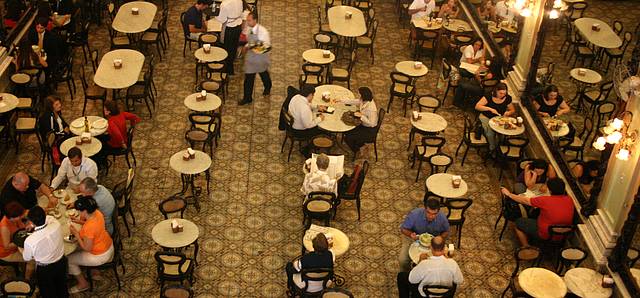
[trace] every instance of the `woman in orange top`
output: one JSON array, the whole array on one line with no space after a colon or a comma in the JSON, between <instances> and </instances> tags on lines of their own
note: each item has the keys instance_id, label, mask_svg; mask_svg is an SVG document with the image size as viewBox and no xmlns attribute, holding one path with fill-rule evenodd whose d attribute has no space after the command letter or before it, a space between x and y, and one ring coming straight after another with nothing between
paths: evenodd
<instances>
[{"instance_id":1,"label":"woman in orange top","mask_svg":"<svg viewBox=\"0 0 640 298\"><path fill-rule=\"evenodd\" d=\"M7 262L17 263L18 262L25 262L21 254L18 250L18 247L12 241L13 236L16 231L25 227L24 223L22 221L26 213L24 208L18 201L11 201L4 206L4 215L0 223L0 259ZM30 278L34 268L32 263L27 263L25 278L29 279Z\"/></svg>"},{"instance_id":2,"label":"woman in orange top","mask_svg":"<svg viewBox=\"0 0 640 298\"><path fill-rule=\"evenodd\" d=\"M97 266L109 262L113 258L114 250L112 239L106 230L103 215L98 209L96 201L91 197L86 197L82 196L74 203L75 207L80 213L80 219L85 221L79 232L73 225L70 225L70 231L77 240L81 250L68 256L69 273L75 276L78 284L70 289L69 293L77 293L85 291L89 288L88 282L82 274L80 266Z\"/></svg>"}]
</instances>

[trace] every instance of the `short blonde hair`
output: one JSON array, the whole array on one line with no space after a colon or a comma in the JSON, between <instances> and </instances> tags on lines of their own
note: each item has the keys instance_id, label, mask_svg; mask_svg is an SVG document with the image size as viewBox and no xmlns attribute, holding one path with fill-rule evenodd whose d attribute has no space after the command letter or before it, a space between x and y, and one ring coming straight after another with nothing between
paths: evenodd
<instances>
[{"instance_id":1,"label":"short blonde hair","mask_svg":"<svg viewBox=\"0 0 640 298\"><path fill-rule=\"evenodd\" d=\"M316 157L316 164L319 170L325 170L328 168L329 164L330 161L328 156L326 154L322 153Z\"/></svg>"}]
</instances>

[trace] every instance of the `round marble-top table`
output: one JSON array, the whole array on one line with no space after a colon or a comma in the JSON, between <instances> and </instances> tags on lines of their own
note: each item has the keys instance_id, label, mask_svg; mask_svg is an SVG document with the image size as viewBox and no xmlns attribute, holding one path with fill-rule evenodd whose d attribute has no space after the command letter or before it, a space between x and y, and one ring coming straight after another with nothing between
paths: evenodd
<instances>
[{"instance_id":1,"label":"round marble-top table","mask_svg":"<svg viewBox=\"0 0 640 298\"><path fill-rule=\"evenodd\" d=\"M402 62L398 62L395 66L396 71L400 72L408 76L413 77L421 77L427 74L428 72L428 67L421 63L419 68L415 68L415 63L420 61L400 61Z\"/></svg>"},{"instance_id":2,"label":"round marble-top table","mask_svg":"<svg viewBox=\"0 0 640 298\"><path fill-rule=\"evenodd\" d=\"M354 99L355 97L353 93L348 89L338 85L323 85L316 87L314 97L311 104L322 105L334 108L335 110L332 114L328 113L324 113L324 120L317 125L322 129L330 132L339 133L348 131L353 129L356 127L345 123L341 119L343 114L348 111L356 111L358 107L351 105L348 106L342 103L338 103L332 102L338 99ZM329 91L331 100L330 102L324 102L322 99L322 94Z\"/></svg>"},{"instance_id":3,"label":"round marble-top table","mask_svg":"<svg viewBox=\"0 0 640 298\"><path fill-rule=\"evenodd\" d=\"M453 175L446 173L438 173L430 176L426 179L425 184L429 192L441 197L446 198L458 198L463 196L467 193L468 189L467 183L462 179L459 188L454 188L452 184L452 179Z\"/></svg>"},{"instance_id":4,"label":"round marble-top table","mask_svg":"<svg viewBox=\"0 0 640 298\"><path fill-rule=\"evenodd\" d=\"M515 118L509 117L499 116L495 116L489 120L489 125L491 129L500 134L508 136L514 136L522 134L525 130L525 126L524 125L518 126L513 126L513 128L505 129L503 124L500 123L501 119L506 118L507 118L514 123Z\"/></svg>"},{"instance_id":5,"label":"round marble-top table","mask_svg":"<svg viewBox=\"0 0 640 298\"><path fill-rule=\"evenodd\" d=\"M446 120L441 116L437 114L428 112L419 112L418 114L422 117L418 121L414 121L412 116L411 119L411 123L413 127L420 131L431 133L435 133L443 131L448 125Z\"/></svg>"},{"instance_id":6,"label":"round marble-top table","mask_svg":"<svg viewBox=\"0 0 640 298\"><path fill-rule=\"evenodd\" d=\"M203 48L200 48L195 51L194 56L199 60L203 62L217 62L222 61L226 59L228 55L226 51L223 48L217 47L212 46L209 52L210 53L205 53Z\"/></svg>"},{"instance_id":7,"label":"round marble-top table","mask_svg":"<svg viewBox=\"0 0 640 298\"><path fill-rule=\"evenodd\" d=\"M201 101L197 101L196 98L202 93L198 92L187 96L184 100L184 105L191 110L195 111L204 112L213 111L217 109L221 106L222 102L220 98L216 95L211 93L207 93L205 100Z\"/></svg>"},{"instance_id":8,"label":"round marble-top table","mask_svg":"<svg viewBox=\"0 0 640 298\"><path fill-rule=\"evenodd\" d=\"M500 24L500 30L510 33L517 33L518 27L517 28L517 23L513 24L515 23L507 21L502 21Z\"/></svg>"},{"instance_id":9,"label":"round marble-top table","mask_svg":"<svg viewBox=\"0 0 640 298\"><path fill-rule=\"evenodd\" d=\"M81 150L83 157L89 157L93 156L99 152L102 147L102 143L97 138L93 137L91 139L91 143L84 143L80 145L76 145L76 140L81 138L80 136L76 136L66 139L60 146L60 151L63 155L67 155L69 150L73 147L77 147Z\"/></svg>"},{"instance_id":10,"label":"round marble-top table","mask_svg":"<svg viewBox=\"0 0 640 298\"><path fill-rule=\"evenodd\" d=\"M338 35L348 37L356 37L364 35L367 31L364 15L360 9L349 6L336 6L329 8L327 14L330 30ZM347 13L351 14L350 18L345 17Z\"/></svg>"},{"instance_id":11,"label":"round marble-top table","mask_svg":"<svg viewBox=\"0 0 640 298\"><path fill-rule=\"evenodd\" d=\"M546 118L543 118L543 121L547 127L548 130L551 135L552 136L556 138L562 137L567 135L570 131L569 127L567 123L563 121L558 130L553 130L549 129L549 125L553 124L550 122L555 121L560 121L562 120L553 119L548 117L544 117Z\"/></svg>"},{"instance_id":12,"label":"round marble-top table","mask_svg":"<svg viewBox=\"0 0 640 298\"><path fill-rule=\"evenodd\" d=\"M412 24L416 27L425 30L437 30L442 28L443 26L443 20L440 18L433 19L430 23L427 17L423 17L425 18L420 18L412 20Z\"/></svg>"},{"instance_id":13,"label":"round marble-top table","mask_svg":"<svg viewBox=\"0 0 640 298\"><path fill-rule=\"evenodd\" d=\"M86 116L89 123L91 136L96 136L104 134L108 128L108 122L105 118L98 116ZM85 132L84 121L84 117L79 117L72 121L69 125L70 131L74 134L78 136Z\"/></svg>"},{"instance_id":14,"label":"round marble-top table","mask_svg":"<svg viewBox=\"0 0 640 298\"><path fill-rule=\"evenodd\" d=\"M94 76L94 81L96 85L108 89L123 89L131 86L137 82L145 60L145 56L141 53L137 51L128 49L118 49L106 53L102 58ZM113 63L114 59L122 59L122 66L119 68L115 68Z\"/></svg>"},{"instance_id":15,"label":"round marble-top table","mask_svg":"<svg viewBox=\"0 0 640 298\"><path fill-rule=\"evenodd\" d=\"M151 236L155 243L165 248L182 248L190 245L196 241L199 237L199 229L196 224L188 220L179 218L163 220L155 225L152 229ZM173 233L171 226L171 221L176 220L178 224L183 226L183 232Z\"/></svg>"},{"instance_id":16,"label":"round marble-top table","mask_svg":"<svg viewBox=\"0 0 640 298\"><path fill-rule=\"evenodd\" d=\"M622 44L622 40L612 29L607 23L601 20L593 18L580 18L574 21L574 23L576 28L583 37L590 43L598 47L603 48L619 48ZM599 31L592 30L592 25L598 25L600 29Z\"/></svg>"},{"instance_id":17,"label":"round marble-top table","mask_svg":"<svg viewBox=\"0 0 640 298\"><path fill-rule=\"evenodd\" d=\"M547 269L535 267L533 268L528 268L522 271L518 276L518 281L523 291L533 297L540 298L559 298L564 297L567 293L567 288L562 278L555 273Z\"/></svg>"},{"instance_id":18,"label":"round marble-top table","mask_svg":"<svg viewBox=\"0 0 640 298\"><path fill-rule=\"evenodd\" d=\"M570 70L570 76L574 79L582 83L589 84L591 85L596 84L602 81L602 76L597 72L593 70L585 68L575 68ZM580 74L580 71L584 71L584 74Z\"/></svg>"},{"instance_id":19,"label":"round marble-top table","mask_svg":"<svg viewBox=\"0 0 640 298\"><path fill-rule=\"evenodd\" d=\"M335 56L334 54L330 52L329 57L325 58L323 55L324 50L320 49L310 49L303 52L302 56L305 61L315 64L321 65L328 64L334 61L335 60Z\"/></svg>"},{"instance_id":20,"label":"round marble-top table","mask_svg":"<svg viewBox=\"0 0 640 298\"><path fill-rule=\"evenodd\" d=\"M580 267L571 269L566 272L563 278L569 292L570 292L580 297L599 298L606 298L611 296L613 291L612 288L604 288L601 286L603 275L594 270L587 268Z\"/></svg>"},{"instance_id":21,"label":"round marble-top table","mask_svg":"<svg viewBox=\"0 0 640 298\"><path fill-rule=\"evenodd\" d=\"M630 271L633 277L635 278L636 282L640 284L640 269L635 268L631 268Z\"/></svg>"},{"instance_id":22,"label":"round marble-top table","mask_svg":"<svg viewBox=\"0 0 640 298\"><path fill-rule=\"evenodd\" d=\"M66 237L71 234L70 231L69 225L73 224L75 228L79 231L83 225L71 222L69 215L66 214L67 209L67 205L62 202L62 198L58 198L58 204L54 209L62 215L57 219L61 226L62 236ZM69 242L64 240L64 254L68 255L74 252L78 247L77 241ZM46 209L49 203L49 199L45 196L38 196L38 205ZM78 194L74 192L69 188L65 189L71 200L69 201L74 203L77 198Z\"/></svg>"},{"instance_id":23,"label":"round marble-top table","mask_svg":"<svg viewBox=\"0 0 640 298\"><path fill-rule=\"evenodd\" d=\"M465 21L460 19L450 19L448 23L444 20L443 27L446 29L450 31L459 32L465 32L472 31L472 29L468 22Z\"/></svg>"},{"instance_id":24,"label":"round marble-top table","mask_svg":"<svg viewBox=\"0 0 640 298\"><path fill-rule=\"evenodd\" d=\"M113 20L112 25L113 29L120 32L129 34L140 33L145 31L150 28L156 14L157 8L153 3L142 1L134 1L132 2L126 3L121 6ZM138 14L134 15L132 12L132 8L138 8Z\"/></svg>"},{"instance_id":25,"label":"round marble-top table","mask_svg":"<svg viewBox=\"0 0 640 298\"><path fill-rule=\"evenodd\" d=\"M1 96L2 100L0 100L0 113L5 113L10 111L16 108L18 104L19 100L18 99L15 95L7 93L0 93L0 98Z\"/></svg>"},{"instance_id":26,"label":"round marble-top table","mask_svg":"<svg viewBox=\"0 0 640 298\"><path fill-rule=\"evenodd\" d=\"M321 232L326 234L329 233L333 238L333 243L330 249L336 257L344 254L349 248L350 242L348 236L343 232L335 228L319 226L315 225L311 225L311 226L305 233L303 240L303 244L306 250L311 252L313 249L312 240L317 234Z\"/></svg>"},{"instance_id":27,"label":"round marble-top table","mask_svg":"<svg viewBox=\"0 0 640 298\"><path fill-rule=\"evenodd\" d=\"M170 159L170 167L177 172L183 174L189 175L193 175L201 173L209 169L212 163L211 159L209 155L199 150L195 150L195 158L187 161L183 160L183 156L186 150L181 150L173 155Z\"/></svg>"}]
</instances>

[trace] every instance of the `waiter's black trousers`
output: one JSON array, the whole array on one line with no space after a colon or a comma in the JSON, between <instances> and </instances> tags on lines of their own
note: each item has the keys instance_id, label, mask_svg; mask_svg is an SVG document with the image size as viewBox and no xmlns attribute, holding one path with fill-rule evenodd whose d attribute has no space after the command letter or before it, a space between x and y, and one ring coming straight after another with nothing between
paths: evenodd
<instances>
[{"instance_id":1,"label":"waiter's black trousers","mask_svg":"<svg viewBox=\"0 0 640 298\"><path fill-rule=\"evenodd\" d=\"M252 101L252 96L256 74L257 73L246 73L244 80L244 94L243 101ZM259 73L261 79L264 87L263 94L269 94L272 84L268 70L263 72Z\"/></svg>"},{"instance_id":2,"label":"waiter's black trousers","mask_svg":"<svg viewBox=\"0 0 640 298\"><path fill-rule=\"evenodd\" d=\"M61 259L54 263L42 266L37 264L36 269L37 281L41 297L48 298L65 298L69 296L66 280L68 272L68 264L67 259L64 255Z\"/></svg>"},{"instance_id":3,"label":"waiter's black trousers","mask_svg":"<svg viewBox=\"0 0 640 298\"><path fill-rule=\"evenodd\" d=\"M234 27L225 27L224 46L227 52L228 56L225 62L226 70L229 75L234 74L233 65L237 54L239 39L242 30L241 25Z\"/></svg>"}]
</instances>

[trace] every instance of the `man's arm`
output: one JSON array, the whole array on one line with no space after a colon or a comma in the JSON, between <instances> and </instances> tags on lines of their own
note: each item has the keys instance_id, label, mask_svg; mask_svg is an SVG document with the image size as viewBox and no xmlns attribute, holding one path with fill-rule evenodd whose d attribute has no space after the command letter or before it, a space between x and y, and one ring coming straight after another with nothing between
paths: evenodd
<instances>
[{"instance_id":1,"label":"man's arm","mask_svg":"<svg viewBox=\"0 0 640 298\"><path fill-rule=\"evenodd\" d=\"M530 198L527 197L522 195L516 195L510 192L510 191L503 187L502 189L501 187L501 192L506 196L515 201L518 203L526 205L531 206L531 202Z\"/></svg>"},{"instance_id":2,"label":"man's arm","mask_svg":"<svg viewBox=\"0 0 640 298\"><path fill-rule=\"evenodd\" d=\"M418 237L416 233L408 229L404 228L401 227L400 230L402 234L412 239L413 240L417 240Z\"/></svg>"},{"instance_id":3,"label":"man's arm","mask_svg":"<svg viewBox=\"0 0 640 298\"><path fill-rule=\"evenodd\" d=\"M41 184L38 189L39 192L47 196L47 197L49 201L48 207L53 207L57 205L58 201L58 200L53 194L51 190L47 185L43 184Z\"/></svg>"},{"instance_id":4,"label":"man's arm","mask_svg":"<svg viewBox=\"0 0 640 298\"><path fill-rule=\"evenodd\" d=\"M69 162L67 158L64 158L62 162L57 174L52 180L51 184L51 188L56 189L60 186L60 184L66 180L68 167L69 166Z\"/></svg>"}]
</instances>

